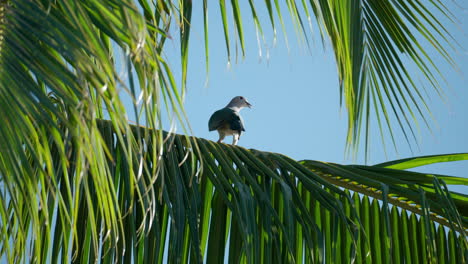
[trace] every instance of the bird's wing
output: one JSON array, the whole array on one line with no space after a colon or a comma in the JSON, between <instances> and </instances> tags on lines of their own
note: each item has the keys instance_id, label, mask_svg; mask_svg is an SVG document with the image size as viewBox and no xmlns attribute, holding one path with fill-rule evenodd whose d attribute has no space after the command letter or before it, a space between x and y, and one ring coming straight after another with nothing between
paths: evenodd
<instances>
[{"instance_id":1,"label":"bird's wing","mask_svg":"<svg viewBox=\"0 0 468 264\"><path fill-rule=\"evenodd\" d=\"M224 108L217 111L210 117L209 122L209 131L212 131L217 129L225 125L229 125L230 130L241 131L245 131L244 125L242 120L239 114L233 110L229 108Z\"/></svg>"},{"instance_id":2,"label":"bird's wing","mask_svg":"<svg viewBox=\"0 0 468 264\"><path fill-rule=\"evenodd\" d=\"M208 127L209 125L209 131L212 131L217 129L224 125L227 122L232 110L231 110L227 108L223 108L213 113L209 120Z\"/></svg>"},{"instance_id":3,"label":"bird's wing","mask_svg":"<svg viewBox=\"0 0 468 264\"><path fill-rule=\"evenodd\" d=\"M233 112L232 118L230 121L230 129L233 130L241 132L246 130L245 129L242 117L236 112Z\"/></svg>"}]
</instances>

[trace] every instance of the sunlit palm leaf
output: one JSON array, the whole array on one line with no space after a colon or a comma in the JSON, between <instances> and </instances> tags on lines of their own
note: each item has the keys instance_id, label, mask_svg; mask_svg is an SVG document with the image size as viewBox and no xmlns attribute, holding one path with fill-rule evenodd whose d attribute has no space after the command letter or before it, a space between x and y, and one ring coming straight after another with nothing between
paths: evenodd
<instances>
[{"instance_id":1,"label":"sunlit palm leaf","mask_svg":"<svg viewBox=\"0 0 468 264\"><path fill-rule=\"evenodd\" d=\"M410 158L383 163L375 165L381 167L397 169L407 169L417 167L434 163L449 162L453 161L466 160L468 159L468 153L459 153L461 154L439 155L435 155L418 157Z\"/></svg>"},{"instance_id":2,"label":"sunlit palm leaf","mask_svg":"<svg viewBox=\"0 0 468 264\"><path fill-rule=\"evenodd\" d=\"M160 55L165 38L165 29L169 22L162 18L167 9L162 8L156 17L151 7L142 5L140 10L133 1L1 1L0 110L3 124L0 128L2 197L4 201L2 223L11 221L15 224L4 230L4 234L11 234L14 240L3 237L2 252L12 262L23 250L32 236L37 243L29 247L35 258L43 262L60 257L67 262L72 258L72 244L83 239L89 242L84 257L92 259L98 248L100 231L106 234L104 251L125 244L124 227L120 220L127 212L117 203L119 191L115 188L112 168L108 164L113 162L115 153L105 147L96 119L106 117L112 121L116 140L121 147L119 155L125 156L128 185L132 187L143 172L157 176L156 165L151 172L143 161L144 147L141 143L143 138L156 143L162 140L162 133L132 134L121 96L128 96L134 103L135 121L139 124L143 118L145 124L153 128L161 128L161 110L164 106L183 120L182 100L171 72ZM156 195L150 180L128 193L127 199L137 201L139 207L149 209ZM90 211L87 219L78 218L81 204ZM88 227L87 233L76 233L76 227L83 224ZM151 162L157 164L157 154ZM55 246L63 241L63 247ZM43 249L51 249L46 255ZM55 222L59 228L54 231Z\"/></svg>"}]
</instances>

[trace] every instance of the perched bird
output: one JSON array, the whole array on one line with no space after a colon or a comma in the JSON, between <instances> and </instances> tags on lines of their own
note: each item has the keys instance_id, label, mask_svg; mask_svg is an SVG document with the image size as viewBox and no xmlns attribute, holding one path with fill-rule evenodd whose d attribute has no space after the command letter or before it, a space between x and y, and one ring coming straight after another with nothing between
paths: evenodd
<instances>
[{"instance_id":1,"label":"perched bird","mask_svg":"<svg viewBox=\"0 0 468 264\"><path fill-rule=\"evenodd\" d=\"M209 120L208 127L209 125L209 131L217 130L219 134L219 138L218 143L222 142L225 137L232 135L233 137L233 145L236 145L241 135L242 131L245 131L243 121L239 113L242 108L247 107L251 108L252 106L246 99L245 97L239 96L235 96L226 107L219 110L213 113Z\"/></svg>"}]
</instances>

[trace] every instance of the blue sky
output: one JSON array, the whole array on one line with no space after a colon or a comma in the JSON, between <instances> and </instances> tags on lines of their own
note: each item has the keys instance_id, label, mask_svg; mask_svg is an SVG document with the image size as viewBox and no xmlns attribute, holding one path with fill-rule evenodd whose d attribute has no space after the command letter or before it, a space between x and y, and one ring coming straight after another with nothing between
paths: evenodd
<instances>
[{"instance_id":1,"label":"blue sky","mask_svg":"<svg viewBox=\"0 0 468 264\"><path fill-rule=\"evenodd\" d=\"M208 119L214 111L225 106L233 96L244 95L255 107L251 109L244 109L241 113L245 121L246 131L238 142L241 147L281 153L298 160L309 159L347 164L352 163L364 164L364 151L362 147L355 161L345 155L345 144L347 125L346 108L340 108L339 99L338 76L331 45L326 44L324 49L317 33L311 41L311 49L299 42L285 5L282 9L288 35L289 51L286 46L284 37L281 31L277 31L277 41L273 41L273 33L269 25L267 14L264 9L257 9L266 39L261 44L262 57L260 56L255 30L248 5L241 2L246 44L246 57L242 58L239 45L237 60L235 53L234 30L231 23L230 31L231 35L232 63L228 65L222 25L218 5L210 1L209 12L210 56L210 73L206 75L205 66L204 39L201 2L194 2L188 74L188 92L186 96L185 107L194 136L217 141L218 136L216 132L208 132ZM432 122L432 134L422 124L418 134L419 149L414 148L412 153L400 132L396 133L398 154L393 148L388 134L384 135L387 142L387 157L383 151L376 122L372 128L371 149L368 164L373 164L391 160L415 156L450 153L468 152L468 105L466 101L468 97L468 82L466 78L468 69L468 4L463 2L463 8L453 6L452 2L448 5L460 21L457 26L443 21L460 45L452 55L461 71L457 71L442 60L435 58L449 85L443 85L446 93L446 101L441 100L437 94L428 89L428 103L436 122ZM427 166L417 171L439 173L467 177L468 161L463 161ZM165 56L173 68L179 69L179 41L175 38L166 45ZM467 193L467 188L461 187L455 189ZM176 27L171 34L177 36ZM225 141L231 143L230 137ZM180 72L176 72L176 76L180 76ZM394 130L398 131L397 123Z\"/></svg>"}]
</instances>

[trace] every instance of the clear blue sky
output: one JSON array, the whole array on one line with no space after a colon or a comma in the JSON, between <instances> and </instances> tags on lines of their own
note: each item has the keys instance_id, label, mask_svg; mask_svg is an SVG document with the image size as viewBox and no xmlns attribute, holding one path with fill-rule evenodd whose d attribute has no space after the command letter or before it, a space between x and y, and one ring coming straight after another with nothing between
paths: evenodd
<instances>
[{"instance_id":1,"label":"clear blue sky","mask_svg":"<svg viewBox=\"0 0 468 264\"><path fill-rule=\"evenodd\" d=\"M188 76L188 92L185 106L194 136L213 140L217 140L217 132L208 132L207 121L214 111L225 106L233 96L244 95L255 107L251 109L245 109L241 112L246 124L246 131L239 142L242 147L281 153L298 160L309 159L341 163L364 163L364 148L360 151L356 161L345 157L345 141L347 125L346 108L340 108L339 99L338 77L333 54L330 45L323 48L319 36L315 34L309 51L304 43L299 43L286 8L282 8L288 34L289 50L285 47L285 39L281 31L277 31L277 40L275 46L267 15L264 9L257 10L265 32L265 41L261 41L262 57L260 57L255 31L247 1L241 3L247 49L245 60L241 55L239 46L237 61L235 56L234 29L231 22L232 65L228 68L226 51L218 4L210 1L209 12L210 58L210 70L207 81L205 65L204 41L201 2L194 1ZM402 135L397 133L398 154L395 152L387 135L387 158L383 153L377 126L372 127L371 152L367 164L373 164L391 160L413 156L463 152L468 152L468 83L467 79L468 67L468 3L463 2L456 8L451 1L447 1L461 23L455 26L443 21L460 44L457 51L452 54L462 72L457 72L450 66L439 59L441 69L450 86L445 87L448 102L443 102L437 95L428 89L428 102L437 123L432 123L432 134L422 125L419 134L420 150L416 149L411 153ZM427 166L417 170L467 177L468 161L463 161L436 165ZM173 67L178 69L180 56L176 28L173 28L171 34L176 37L166 45L165 56ZM467 188L455 188L466 193ZM399 130L395 122L395 131ZM226 142L232 142L230 136ZM180 76L180 72L176 72L176 76Z\"/></svg>"}]
</instances>

